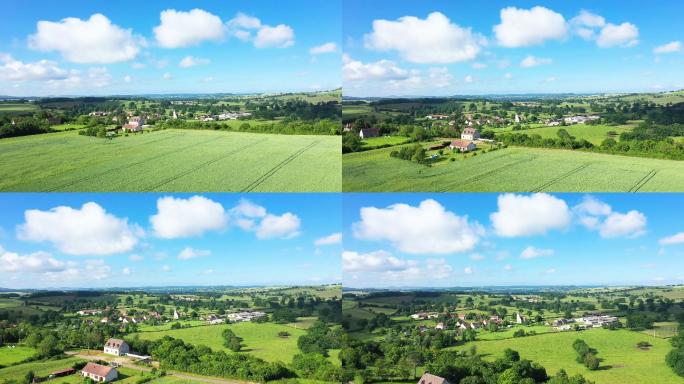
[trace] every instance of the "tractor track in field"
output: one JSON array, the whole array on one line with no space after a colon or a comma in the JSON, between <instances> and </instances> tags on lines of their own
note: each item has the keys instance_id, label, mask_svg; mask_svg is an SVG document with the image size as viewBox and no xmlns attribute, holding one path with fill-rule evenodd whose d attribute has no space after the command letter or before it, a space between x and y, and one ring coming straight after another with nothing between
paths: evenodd
<instances>
[{"instance_id":1,"label":"tractor track in field","mask_svg":"<svg viewBox=\"0 0 684 384\"><path fill-rule=\"evenodd\" d=\"M249 184L240 191L242 192L248 192L252 191L288 164L304 153L304 152L320 143L320 140L316 140L289 156L287 158L276 165L264 174Z\"/></svg>"},{"instance_id":2,"label":"tractor track in field","mask_svg":"<svg viewBox=\"0 0 684 384\"><path fill-rule=\"evenodd\" d=\"M466 185L471 183L476 182L496 174L504 169L512 167L525 162L529 162L534 161L538 156L534 155L529 158L520 159L514 162L509 163L488 171L483 172L468 179L461 183L461 185ZM459 184L458 182L450 183L446 188L443 188L436 192L446 192L450 191L450 187L454 184Z\"/></svg>"},{"instance_id":3,"label":"tractor track in field","mask_svg":"<svg viewBox=\"0 0 684 384\"><path fill-rule=\"evenodd\" d=\"M268 138L263 140L257 140L236 149L231 150L217 157L207 161L171 177L149 188L145 188L145 192L153 191L171 182L187 175L193 173L202 168L208 166L231 156L251 147L268 141Z\"/></svg>"},{"instance_id":4,"label":"tractor track in field","mask_svg":"<svg viewBox=\"0 0 684 384\"><path fill-rule=\"evenodd\" d=\"M628 191L629 192L633 192L633 193L637 192L645 185L656 175L658 171L656 169L652 169L649 173L632 186Z\"/></svg>"},{"instance_id":5,"label":"tractor track in field","mask_svg":"<svg viewBox=\"0 0 684 384\"><path fill-rule=\"evenodd\" d=\"M96 174L86 176L52 188L46 189L45 192L53 192L79 183L83 181L91 180L123 169L138 165L170 155L201 145L221 138L211 138L211 139L192 144L179 149L174 149L170 151L143 159L132 163L128 163L118 167L112 168ZM59 173L61 174L66 173L71 171L66 171Z\"/></svg>"},{"instance_id":6,"label":"tractor track in field","mask_svg":"<svg viewBox=\"0 0 684 384\"><path fill-rule=\"evenodd\" d=\"M557 177L556 177L549 181L531 190L530 192L539 192L561 180L571 176L583 170L588 167L593 163L587 162Z\"/></svg>"}]
</instances>

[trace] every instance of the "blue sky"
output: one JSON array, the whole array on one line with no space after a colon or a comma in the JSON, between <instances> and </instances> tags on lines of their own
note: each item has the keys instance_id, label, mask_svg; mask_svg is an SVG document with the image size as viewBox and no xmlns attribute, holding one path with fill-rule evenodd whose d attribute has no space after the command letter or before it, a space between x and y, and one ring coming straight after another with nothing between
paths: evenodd
<instances>
[{"instance_id":1,"label":"blue sky","mask_svg":"<svg viewBox=\"0 0 684 384\"><path fill-rule=\"evenodd\" d=\"M345 0L343 14L344 65L343 78L345 95L358 96L482 94L497 93L574 93L664 91L684 88L684 52L681 47L684 36L680 16L684 11L684 3L662 0L646 2L600 1L469 1L375 1Z\"/></svg>"},{"instance_id":2,"label":"blue sky","mask_svg":"<svg viewBox=\"0 0 684 384\"><path fill-rule=\"evenodd\" d=\"M489 193L429 194L344 194L344 223L343 284L349 287L382 287L415 286L432 287L510 285L637 285L684 284L684 224L672 210L684 206L684 197L680 194L552 194L493 194Z\"/></svg>"},{"instance_id":3,"label":"blue sky","mask_svg":"<svg viewBox=\"0 0 684 384\"><path fill-rule=\"evenodd\" d=\"M4 193L0 198L0 286L12 288L146 286L179 285L240 285L319 284L341 281L340 196L335 194L178 194L172 195L148 193L142 194L20 194Z\"/></svg>"},{"instance_id":4,"label":"blue sky","mask_svg":"<svg viewBox=\"0 0 684 384\"><path fill-rule=\"evenodd\" d=\"M237 93L262 92L307 91L340 87L341 2L321 2L310 0L289 1L286 6L275 0L240 2L202 1L177 1L151 2L124 0L116 1L11 1L0 2L0 14L6 15L0 27L0 94L24 95L79 94L112 94L233 92Z\"/></svg>"}]
</instances>

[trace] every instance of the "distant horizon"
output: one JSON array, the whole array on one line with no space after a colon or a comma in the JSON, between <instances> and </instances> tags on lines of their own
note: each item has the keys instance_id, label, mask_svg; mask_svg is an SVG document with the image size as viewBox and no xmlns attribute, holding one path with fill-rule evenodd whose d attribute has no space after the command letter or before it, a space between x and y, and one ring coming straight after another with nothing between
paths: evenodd
<instances>
[{"instance_id":1,"label":"distant horizon","mask_svg":"<svg viewBox=\"0 0 684 384\"><path fill-rule=\"evenodd\" d=\"M194 288L228 288L237 289L260 288L285 288L308 287L320 287L340 285L341 287L341 282L322 282L315 284L308 283L294 284L257 284L235 285L226 284L224 285L173 285L145 286L113 286L91 287L84 287L80 286L66 287L22 288L14 288L0 287L0 294L18 291L77 291L81 290L86 291L117 290L135 290L158 289L168 288L171 289Z\"/></svg>"},{"instance_id":2,"label":"distant horizon","mask_svg":"<svg viewBox=\"0 0 684 384\"><path fill-rule=\"evenodd\" d=\"M499 97L514 96L557 96L572 95L581 96L604 95L608 96L631 95L637 95L660 94L675 93L684 91L684 88L678 88L678 89L658 91L626 92L539 92L517 93L483 93L479 94L475 93L453 94L447 95L422 95L418 94L414 95L406 95L366 96L347 95L343 94L341 99L362 99L366 98L371 99L381 99L404 98L408 99L415 98L447 98L470 97L478 97L495 96Z\"/></svg>"},{"instance_id":3,"label":"distant horizon","mask_svg":"<svg viewBox=\"0 0 684 384\"><path fill-rule=\"evenodd\" d=\"M79 98L92 97L105 98L110 97L114 98L119 97L138 97L153 96L157 97L170 96L177 96L214 95L227 95L242 96L265 95L275 95L273 96L289 94L319 94L333 92L340 90L341 92L341 87L325 89L313 91L307 90L278 91L268 92L173 92L157 93L119 94L59 94L39 96L40 95L34 95L18 96L9 94L5 95L0 93L0 98L25 99L52 98Z\"/></svg>"}]
</instances>

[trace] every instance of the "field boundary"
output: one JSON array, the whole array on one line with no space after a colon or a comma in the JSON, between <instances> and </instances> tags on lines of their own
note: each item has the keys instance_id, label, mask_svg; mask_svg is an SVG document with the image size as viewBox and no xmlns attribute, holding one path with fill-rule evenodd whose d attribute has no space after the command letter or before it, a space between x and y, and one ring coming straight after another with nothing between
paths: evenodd
<instances>
[{"instance_id":1,"label":"field boundary","mask_svg":"<svg viewBox=\"0 0 684 384\"><path fill-rule=\"evenodd\" d=\"M590 166L593 162L587 162L555 178L554 178L547 182L542 184L538 187L532 189L530 192L540 192L559 181L575 174L581 171Z\"/></svg>"}]
</instances>

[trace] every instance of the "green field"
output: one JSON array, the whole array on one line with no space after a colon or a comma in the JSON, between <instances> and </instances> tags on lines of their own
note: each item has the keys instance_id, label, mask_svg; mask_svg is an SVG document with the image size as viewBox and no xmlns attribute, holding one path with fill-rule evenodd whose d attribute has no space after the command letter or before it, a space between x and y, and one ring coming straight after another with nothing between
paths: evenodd
<instances>
[{"instance_id":1,"label":"green field","mask_svg":"<svg viewBox=\"0 0 684 384\"><path fill-rule=\"evenodd\" d=\"M364 148L376 148L380 146L387 145L396 145L406 143L409 137L401 136L384 136L382 137L377 137L365 139L362 142Z\"/></svg>"},{"instance_id":2,"label":"green field","mask_svg":"<svg viewBox=\"0 0 684 384\"><path fill-rule=\"evenodd\" d=\"M468 157L464 160L446 162L430 167L390 157L389 153L398 147L385 148L343 155L343 191L372 192L412 191L433 192L451 191L514 192L547 191L552 192L651 192L655 191L670 192L684 191L684 162L593 153L577 151L512 147Z\"/></svg>"},{"instance_id":3,"label":"green field","mask_svg":"<svg viewBox=\"0 0 684 384\"><path fill-rule=\"evenodd\" d=\"M665 355L671 348L669 341L658 338L648 337L642 334L626 330L613 331L601 329L595 329L582 332L565 332L493 341L480 341L468 344L459 348L468 349L473 344L477 346L478 353L487 355L487 359L499 358L506 347L519 351L521 358L537 362L544 366L549 374L555 374L559 369L564 369L571 375L578 373L599 384L650 383L668 384L683 383L684 379L675 375L665 363ZM576 355L571 343L578 338L585 340L589 346L598 350L598 354L603 368L593 372L575 361ZM651 350L640 350L635 345L641 341L647 341L652 344Z\"/></svg>"},{"instance_id":4,"label":"green field","mask_svg":"<svg viewBox=\"0 0 684 384\"><path fill-rule=\"evenodd\" d=\"M78 135L73 131L0 140L0 191L79 191L83 192L126 191L212 191L233 192L237 191L286 192L309 191L339 191L341 187L341 138L334 136L279 135L197 130L164 130L155 132L118 137L112 140Z\"/></svg>"},{"instance_id":5,"label":"green field","mask_svg":"<svg viewBox=\"0 0 684 384\"><path fill-rule=\"evenodd\" d=\"M23 380L23 379L28 371L33 371L38 376L46 376L52 372L72 367L74 363L83 361L82 359L71 357L66 359L42 361L37 361L8 367L0 369L0 380ZM70 376L69 378L60 379L55 383L69 382ZM82 377L81 379L77 382L82 382Z\"/></svg>"},{"instance_id":6,"label":"green field","mask_svg":"<svg viewBox=\"0 0 684 384\"><path fill-rule=\"evenodd\" d=\"M600 125L576 124L562 127L544 127L527 129L516 131L510 131L510 133L518 134L539 135L543 138L558 138L557 133L559 129L565 129L570 135L575 137L578 139L584 139L595 145L600 145L602 141L609 137L608 132L614 132L618 135L624 132L631 131L634 126L628 125L616 126ZM618 139L617 135L611 138Z\"/></svg>"},{"instance_id":7,"label":"green field","mask_svg":"<svg viewBox=\"0 0 684 384\"><path fill-rule=\"evenodd\" d=\"M34 111L39 108L34 104L22 103L0 103L0 112L23 112Z\"/></svg>"},{"instance_id":8,"label":"green field","mask_svg":"<svg viewBox=\"0 0 684 384\"><path fill-rule=\"evenodd\" d=\"M4 346L0 348L0 366L8 366L22 361L34 356L36 354L36 350L34 348L19 346Z\"/></svg>"},{"instance_id":9,"label":"green field","mask_svg":"<svg viewBox=\"0 0 684 384\"><path fill-rule=\"evenodd\" d=\"M243 338L243 347L240 353L247 353L268 361L279 361L290 363L294 355L298 353L297 338L306 332L300 328L270 323L259 323L244 322L242 323L210 326L205 326L156 332L144 332L138 333L141 339L154 340L168 335L172 337L182 339L188 343L196 345L205 345L215 350L222 350L230 352L223 344L221 333L226 327L232 329L237 336ZM282 338L277 335L281 331L289 332L290 336L286 338Z\"/></svg>"}]
</instances>

